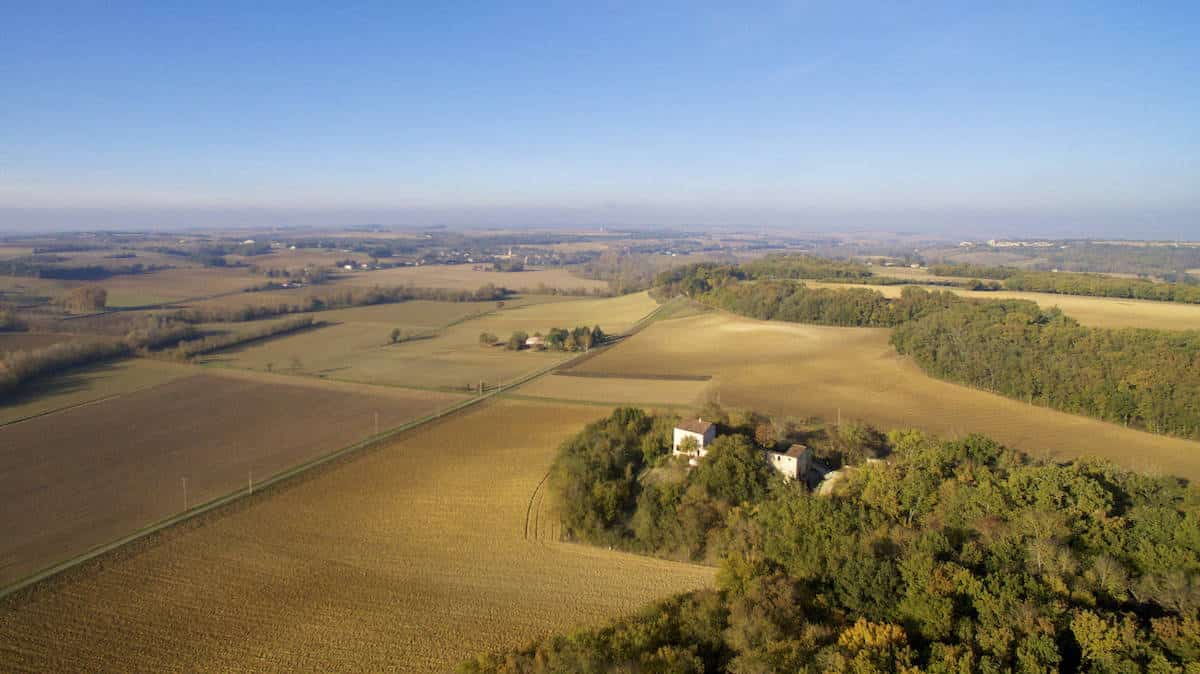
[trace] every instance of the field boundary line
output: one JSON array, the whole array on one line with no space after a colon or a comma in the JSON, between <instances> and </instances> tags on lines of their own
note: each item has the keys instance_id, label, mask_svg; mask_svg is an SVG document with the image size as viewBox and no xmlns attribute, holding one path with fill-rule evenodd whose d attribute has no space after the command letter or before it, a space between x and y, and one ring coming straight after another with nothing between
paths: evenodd
<instances>
[{"instance_id":1,"label":"field boundary line","mask_svg":"<svg viewBox=\"0 0 1200 674\"><path fill-rule=\"evenodd\" d=\"M254 490L260 492L321 466L360 451L383 443L403 433L497 397L512 389L613 345L637 331L632 329L623 335L589 351L521 376L511 382L479 395L467 399L346 446L271 475L254 485ZM202 503L187 510L149 524L108 543L102 544L31 574L0 589L0 600L115 550L169 528L238 501L252 493L247 488L239 488L231 492ZM640 325L663 309L661 305L634 325Z\"/></svg>"},{"instance_id":2,"label":"field boundary line","mask_svg":"<svg viewBox=\"0 0 1200 674\"><path fill-rule=\"evenodd\" d=\"M662 381L705 382L712 380L713 375L681 375L659 374L627 374L604 372L558 372L553 376L604 379L626 379L639 380Z\"/></svg>"},{"instance_id":3,"label":"field boundary line","mask_svg":"<svg viewBox=\"0 0 1200 674\"><path fill-rule=\"evenodd\" d=\"M679 409L695 409L698 405L682 403L648 402L614 401L608 401L562 398L547 396L540 396L528 394L520 394L508 393L505 399L541 403L549 403L586 406L617 407L630 405L648 408Z\"/></svg>"},{"instance_id":4,"label":"field boundary line","mask_svg":"<svg viewBox=\"0 0 1200 674\"><path fill-rule=\"evenodd\" d=\"M168 381L154 383L117 393L71 404L66 406L43 411L8 421L0 423L0 429L13 425L58 413L68 411L93 404L97 404L127 395L139 393L159 387L177 380L166 380ZM196 376L201 373L181 374L179 379ZM130 356L131 361L139 356ZM187 367L184 363L180 365Z\"/></svg>"},{"instance_id":5,"label":"field boundary line","mask_svg":"<svg viewBox=\"0 0 1200 674\"><path fill-rule=\"evenodd\" d=\"M47 410L22 417L5 422L0 423L0 429L13 425L58 413L67 411L90 405L107 401L124 395L127 393L116 393L94 399L84 401L58 408ZM130 393L135 393L154 386L149 386L129 392Z\"/></svg>"}]
</instances>

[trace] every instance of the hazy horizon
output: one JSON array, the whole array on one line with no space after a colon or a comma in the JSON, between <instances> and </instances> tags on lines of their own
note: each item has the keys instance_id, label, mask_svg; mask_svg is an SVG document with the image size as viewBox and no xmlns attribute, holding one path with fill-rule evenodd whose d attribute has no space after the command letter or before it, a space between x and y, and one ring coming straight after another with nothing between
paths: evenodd
<instances>
[{"instance_id":1,"label":"hazy horizon","mask_svg":"<svg viewBox=\"0 0 1200 674\"><path fill-rule=\"evenodd\" d=\"M649 6L361 7L350 10L321 5L25 8L10 12L0 79L10 96L0 132L0 231L349 225L560 226L770 227L810 231L861 229L912 230L947 236L1089 236L1172 239L1200 237L1200 88L1195 70L1200 50L1193 38L1200 7L1187 3L988 7L864 5L849 9L780 3L749 8L677 3Z\"/></svg>"}]
</instances>

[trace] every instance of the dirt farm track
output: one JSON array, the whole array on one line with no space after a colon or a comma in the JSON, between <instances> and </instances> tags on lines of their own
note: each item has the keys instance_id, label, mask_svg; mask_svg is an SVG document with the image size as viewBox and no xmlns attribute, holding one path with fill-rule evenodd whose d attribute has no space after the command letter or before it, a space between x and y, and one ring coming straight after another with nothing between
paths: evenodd
<instances>
[{"instance_id":1,"label":"dirt farm track","mask_svg":"<svg viewBox=\"0 0 1200 674\"><path fill-rule=\"evenodd\" d=\"M489 402L445 420L421 426L394 443L321 468L196 523L176 527L0 602L0 670L50 671L106 670L445 671L476 652L517 645L578 623L596 623L663 595L712 584L713 569L524 537L527 509L559 443L586 423L607 413L602 407L503 401Z\"/></svg>"}]
</instances>

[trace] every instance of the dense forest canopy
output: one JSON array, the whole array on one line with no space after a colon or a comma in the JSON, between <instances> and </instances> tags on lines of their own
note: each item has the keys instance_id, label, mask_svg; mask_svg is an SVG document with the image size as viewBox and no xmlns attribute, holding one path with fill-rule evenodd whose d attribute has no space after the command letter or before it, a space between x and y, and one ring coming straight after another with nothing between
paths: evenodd
<instances>
[{"instance_id":1,"label":"dense forest canopy","mask_svg":"<svg viewBox=\"0 0 1200 674\"><path fill-rule=\"evenodd\" d=\"M1200 439L1200 332L1174 332L1138 329L1101 329L1084 327L1056 310L1044 311L1032 302L1016 301L958 302L899 324L892 336L892 343L901 354L909 355L928 374L1070 412L1082 414L1158 432Z\"/></svg>"},{"instance_id":2,"label":"dense forest canopy","mask_svg":"<svg viewBox=\"0 0 1200 674\"><path fill-rule=\"evenodd\" d=\"M935 275L983 279L1004 279L1004 289L1019 291L1028 291L1087 296L1123 298L1188 303L1200 303L1200 284L1185 274L1180 276L1185 282L1157 282L1149 279L1120 277L1093 273L1043 272L1021 270L1010 267L991 267L969 264L938 264L930 266L929 271Z\"/></svg>"},{"instance_id":3,"label":"dense forest canopy","mask_svg":"<svg viewBox=\"0 0 1200 674\"><path fill-rule=\"evenodd\" d=\"M624 408L563 444L552 475L568 529L595 543L623 544L661 553L681 541L704 540L719 560L717 589L676 596L604 627L552 637L508 653L480 657L461 666L463 672L986 672L1031 671L1195 672L1200 648L1200 493L1175 478L1139 476L1093 460L1059 464L1032 460L979 435L947 442L909 429L887 433L888 460L854 467L832 496L814 496L800 483L783 481L765 472L750 437L736 431L685 477L663 478L663 434L671 422ZM639 527L658 528L683 538L658 547ZM645 488L661 482L681 484L679 489Z\"/></svg>"},{"instance_id":4,"label":"dense forest canopy","mask_svg":"<svg viewBox=\"0 0 1200 674\"><path fill-rule=\"evenodd\" d=\"M929 264L929 272L934 275L968 278L991 279L1001 280L1006 279L1021 271L1012 267L960 263L956 264L949 263Z\"/></svg>"},{"instance_id":5,"label":"dense forest canopy","mask_svg":"<svg viewBox=\"0 0 1200 674\"><path fill-rule=\"evenodd\" d=\"M1164 283L1141 279L1136 279L1090 274L1039 272L1021 272L1006 279L1004 285L1005 289L1044 292L1063 294L1152 300L1188 303L1200 303L1200 285L1180 283Z\"/></svg>"}]
</instances>

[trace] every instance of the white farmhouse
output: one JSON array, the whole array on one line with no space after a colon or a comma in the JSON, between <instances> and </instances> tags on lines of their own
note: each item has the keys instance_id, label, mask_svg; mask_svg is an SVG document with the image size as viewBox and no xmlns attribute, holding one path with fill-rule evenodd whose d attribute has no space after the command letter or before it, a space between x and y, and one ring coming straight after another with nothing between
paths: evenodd
<instances>
[{"instance_id":1,"label":"white farmhouse","mask_svg":"<svg viewBox=\"0 0 1200 674\"><path fill-rule=\"evenodd\" d=\"M794 444L784 452L769 450L765 452L769 465L788 479L793 480L805 479L812 465L812 451L804 445Z\"/></svg>"},{"instance_id":2,"label":"white farmhouse","mask_svg":"<svg viewBox=\"0 0 1200 674\"><path fill-rule=\"evenodd\" d=\"M707 448L715 439L716 425L698 418L694 420L686 420L680 423L673 429L673 455L688 455L690 465L696 465L698 459L704 457L707 453ZM695 449L681 449L681 444L689 438L695 441Z\"/></svg>"}]
</instances>

